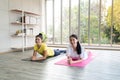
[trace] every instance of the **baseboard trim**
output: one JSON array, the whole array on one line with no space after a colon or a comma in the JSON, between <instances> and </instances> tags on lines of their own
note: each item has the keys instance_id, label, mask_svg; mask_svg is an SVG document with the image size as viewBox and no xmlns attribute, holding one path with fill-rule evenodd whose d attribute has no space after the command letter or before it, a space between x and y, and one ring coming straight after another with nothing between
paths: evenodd
<instances>
[{"instance_id":1,"label":"baseboard trim","mask_svg":"<svg viewBox=\"0 0 120 80\"><path fill-rule=\"evenodd\" d=\"M98 50L107 50L120 51L120 47L112 47L104 46L106 47L93 46L88 46L84 45L86 46L82 45L86 48L85 49ZM49 47L62 48L67 48L67 45L48 45Z\"/></svg>"},{"instance_id":2,"label":"baseboard trim","mask_svg":"<svg viewBox=\"0 0 120 80\"><path fill-rule=\"evenodd\" d=\"M10 53L15 52L22 52L22 48L11 48L11 50L2 52L0 52L0 54ZM25 51L30 50L34 49L32 48L34 47L27 47L29 48L24 48Z\"/></svg>"}]
</instances>

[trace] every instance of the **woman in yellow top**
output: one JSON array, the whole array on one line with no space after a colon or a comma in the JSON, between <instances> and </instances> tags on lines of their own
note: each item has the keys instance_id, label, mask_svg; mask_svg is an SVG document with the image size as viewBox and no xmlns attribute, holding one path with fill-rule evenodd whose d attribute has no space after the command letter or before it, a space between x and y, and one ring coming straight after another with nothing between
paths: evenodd
<instances>
[{"instance_id":1,"label":"woman in yellow top","mask_svg":"<svg viewBox=\"0 0 120 80\"><path fill-rule=\"evenodd\" d=\"M54 50L48 47L47 47L46 43L43 43L42 41L43 37L42 34L38 34L40 35L37 35L35 40L36 44L34 45L34 49L32 59L32 61L40 60L44 60L48 57L52 56L56 56L60 54L61 53L66 53L66 50L60 50L58 49ZM37 53L41 54L43 56L41 57L37 58Z\"/></svg>"}]
</instances>

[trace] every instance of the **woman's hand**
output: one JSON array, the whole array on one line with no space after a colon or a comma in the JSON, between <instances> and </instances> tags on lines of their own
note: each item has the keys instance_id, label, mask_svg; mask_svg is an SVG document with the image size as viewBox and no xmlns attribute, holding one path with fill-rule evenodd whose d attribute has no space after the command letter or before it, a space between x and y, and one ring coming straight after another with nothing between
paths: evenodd
<instances>
[{"instance_id":1,"label":"woman's hand","mask_svg":"<svg viewBox=\"0 0 120 80\"><path fill-rule=\"evenodd\" d=\"M68 64L72 64L73 62L72 58L68 57Z\"/></svg>"},{"instance_id":2,"label":"woman's hand","mask_svg":"<svg viewBox=\"0 0 120 80\"><path fill-rule=\"evenodd\" d=\"M37 52L38 51L33 51L32 61L36 60Z\"/></svg>"},{"instance_id":3,"label":"woman's hand","mask_svg":"<svg viewBox=\"0 0 120 80\"><path fill-rule=\"evenodd\" d=\"M35 61L36 60L36 56L32 56L32 61Z\"/></svg>"},{"instance_id":4,"label":"woman's hand","mask_svg":"<svg viewBox=\"0 0 120 80\"><path fill-rule=\"evenodd\" d=\"M43 57L41 57L37 58L37 52L35 51L33 52L32 61L41 61L46 59L47 57L47 50L45 50L43 54Z\"/></svg>"},{"instance_id":5,"label":"woman's hand","mask_svg":"<svg viewBox=\"0 0 120 80\"><path fill-rule=\"evenodd\" d=\"M77 63L82 61L82 58L81 58L77 60L73 61L71 57L67 56L67 61L69 65L70 63L70 65L74 63Z\"/></svg>"}]
</instances>

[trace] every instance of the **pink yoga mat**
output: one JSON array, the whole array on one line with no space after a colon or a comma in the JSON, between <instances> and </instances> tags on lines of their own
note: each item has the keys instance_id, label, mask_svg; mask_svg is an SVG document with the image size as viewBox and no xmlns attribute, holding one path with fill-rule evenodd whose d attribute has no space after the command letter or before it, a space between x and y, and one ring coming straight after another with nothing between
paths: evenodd
<instances>
[{"instance_id":1,"label":"pink yoga mat","mask_svg":"<svg viewBox=\"0 0 120 80\"><path fill-rule=\"evenodd\" d=\"M95 56L92 52L89 52L88 57L87 59L82 61L82 62L75 63L73 64L69 64L67 63L67 59L66 58L59 61L54 64L58 65L71 66L81 67L85 67Z\"/></svg>"}]
</instances>

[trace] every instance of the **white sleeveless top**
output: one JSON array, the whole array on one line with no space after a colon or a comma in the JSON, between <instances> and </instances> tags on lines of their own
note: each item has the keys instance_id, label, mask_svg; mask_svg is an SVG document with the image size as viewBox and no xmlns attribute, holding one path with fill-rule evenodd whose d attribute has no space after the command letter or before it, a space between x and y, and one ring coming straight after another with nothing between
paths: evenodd
<instances>
[{"instance_id":1,"label":"white sleeveless top","mask_svg":"<svg viewBox=\"0 0 120 80\"><path fill-rule=\"evenodd\" d=\"M88 57L88 53L83 49L85 48L81 46L81 54L78 55L76 51L74 51L74 48L73 50L72 45L69 45L67 49L67 56L68 54L71 58L75 59L79 59L82 58L83 59L87 59Z\"/></svg>"}]
</instances>

